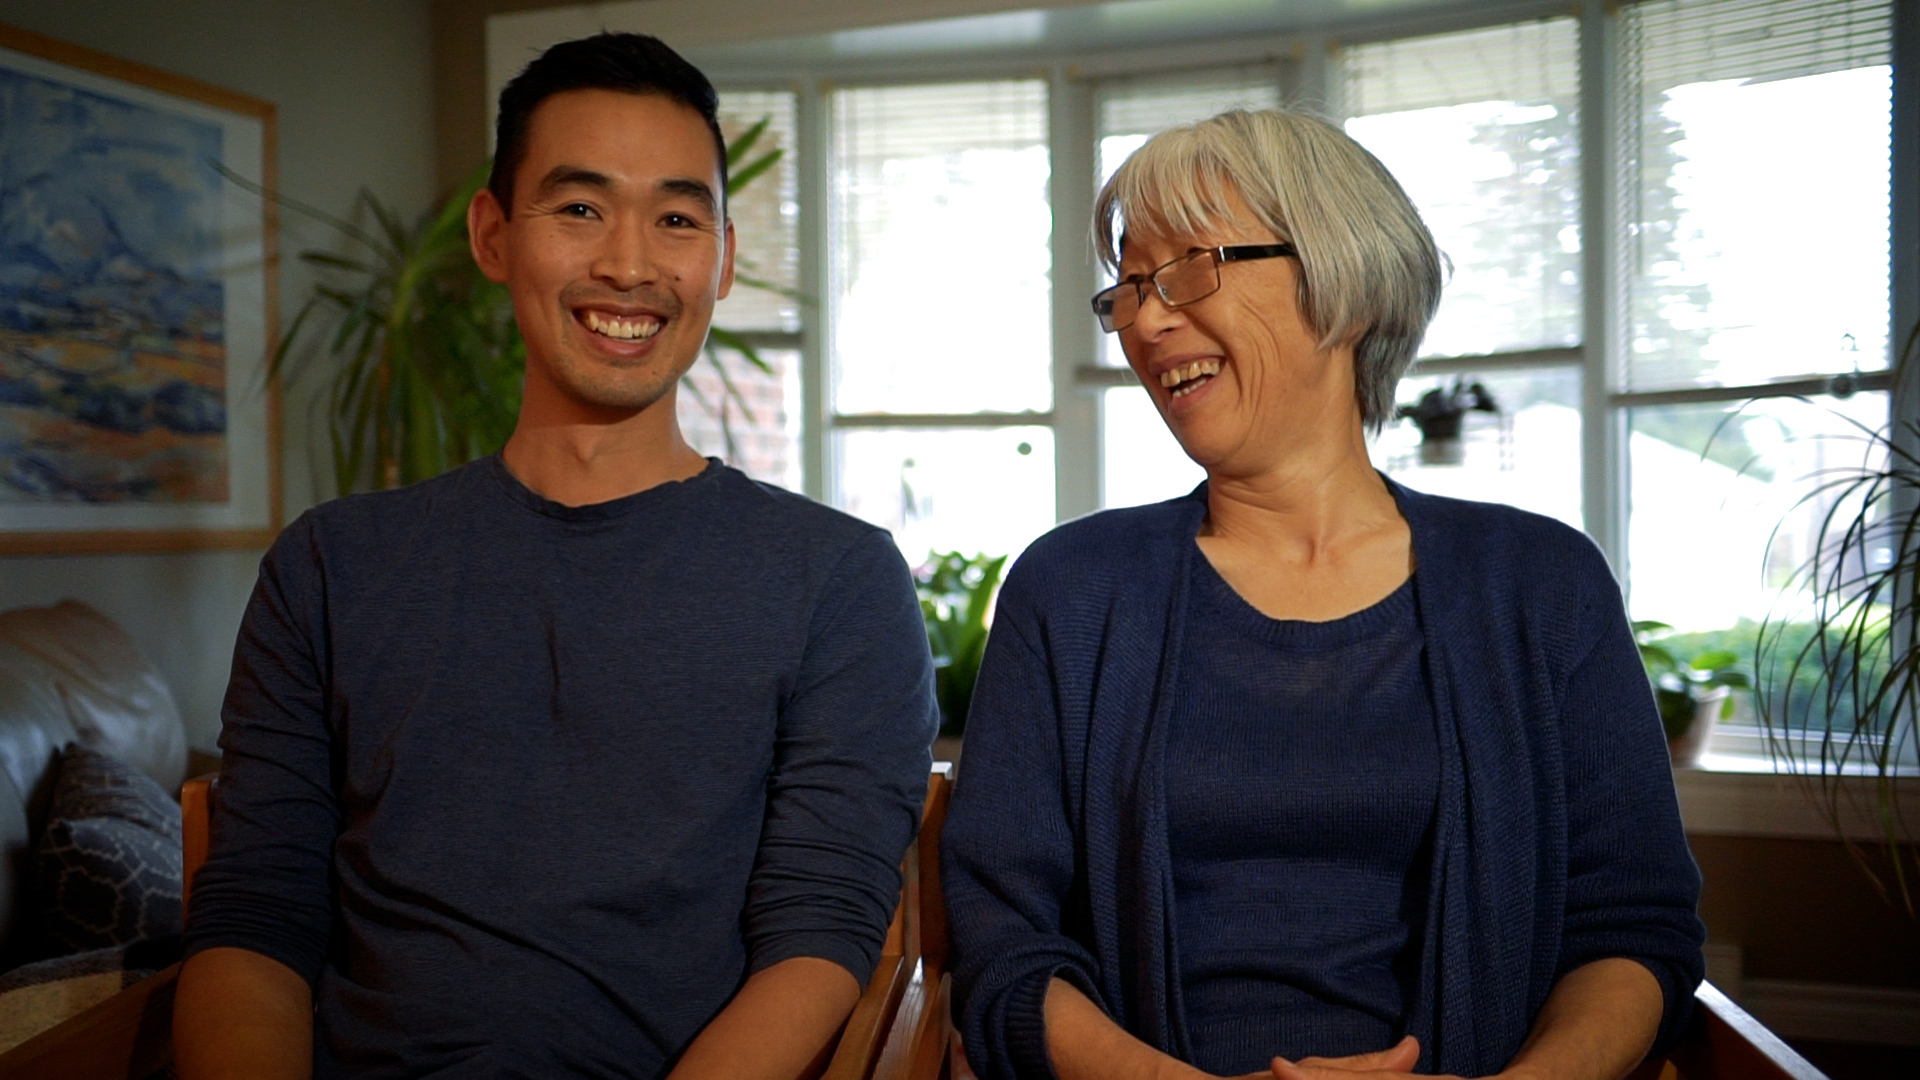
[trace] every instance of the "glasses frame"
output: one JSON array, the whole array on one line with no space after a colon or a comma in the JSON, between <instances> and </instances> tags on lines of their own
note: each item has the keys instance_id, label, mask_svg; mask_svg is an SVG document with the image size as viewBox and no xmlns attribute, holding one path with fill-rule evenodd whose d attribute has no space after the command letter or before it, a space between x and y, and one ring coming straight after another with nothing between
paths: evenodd
<instances>
[{"instance_id":1,"label":"glasses frame","mask_svg":"<svg viewBox=\"0 0 1920 1080\"><path fill-rule=\"evenodd\" d=\"M1104 332L1115 333L1131 326L1145 302L1147 285L1151 283L1161 302L1170 310L1195 303L1219 291L1222 285L1219 269L1222 263L1297 256L1297 249L1290 243L1269 244L1242 244L1193 249L1156 267L1145 275L1119 282L1094 294L1089 303ZM1204 293L1176 303L1168 295L1160 279L1162 273L1174 267L1191 261L1202 255L1210 256L1214 271L1214 286ZM1128 286L1135 290L1138 301L1134 317L1123 323L1116 322L1113 315L1114 302Z\"/></svg>"}]
</instances>

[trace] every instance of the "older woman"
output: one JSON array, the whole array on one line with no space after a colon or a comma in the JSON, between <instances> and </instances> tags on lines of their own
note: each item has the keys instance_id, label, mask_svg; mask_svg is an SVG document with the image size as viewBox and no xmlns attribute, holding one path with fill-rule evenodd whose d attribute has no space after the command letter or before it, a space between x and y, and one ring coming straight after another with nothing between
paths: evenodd
<instances>
[{"instance_id":1,"label":"older woman","mask_svg":"<svg viewBox=\"0 0 1920 1080\"><path fill-rule=\"evenodd\" d=\"M1187 498L1081 518L1035 542L1008 577L970 714L965 763L944 834L946 893L957 952L955 1011L974 1067L985 1077L1349 1077L1354 1071L1616 1080L1683 1024L1701 970L1698 877L1681 832L1661 731L1613 577L1594 546L1575 530L1515 508L1421 496L1371 468L1364 436L1390 418L1396 389L1439 299L1440 259L1414 208L1381 164L1334 127L1300 114L1235 112L1154 137L1117 172L1098 200L1097 243L1120 283L1093 300L1181 446L1209 478Z\"/></svg>"}]
</instances>

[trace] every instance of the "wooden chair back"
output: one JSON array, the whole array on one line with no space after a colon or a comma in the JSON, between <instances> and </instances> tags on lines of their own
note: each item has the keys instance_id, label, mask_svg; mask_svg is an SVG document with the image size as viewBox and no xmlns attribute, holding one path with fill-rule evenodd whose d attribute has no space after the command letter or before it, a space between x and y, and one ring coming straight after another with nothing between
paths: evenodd
<instances>
[{"instance_id":1,"label":"wooden chair back","mask_svg":"<svg viewBox=\"0 0 1920 1080\"><path fill-rule=\"evenodd\" d=\"M907 906L919 957L873 1070L871 1080L942 1080L949 1076L950 1012L950 942L940 875L939 839L952 789L952 765L935 763L918 840L911 851Z\"/></svg>"},{"instance_id":2,"label":"wooden chair back","mask_svg":"<svg viewBox=\"0 0 1920 1080\"><path fill-rule=\"evenodd\" d=\"M948 950L945 913L939 882L938 838L951 788L952 764L936 761L930 773L919 835L903 861L903 892L878 965L845 1028L823 1080L896 1080L903 1075L887 1056L890 1051L896 1056L906 1047L898 1034L903 1024L916 1030L928 1014L926 969L930 962L943 972ZM944 1002L939 1015L945 1017Z\"/></svg>"}]
</instances>

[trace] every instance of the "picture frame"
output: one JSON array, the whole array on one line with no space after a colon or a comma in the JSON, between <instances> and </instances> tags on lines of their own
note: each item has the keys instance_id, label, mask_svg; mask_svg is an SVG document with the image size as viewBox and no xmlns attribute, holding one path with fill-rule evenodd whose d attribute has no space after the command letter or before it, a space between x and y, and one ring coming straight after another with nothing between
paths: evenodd
<instances>
[{"instance_id":1,"label":"picture frame","mask_svg":"<svg viewBox=\"0 0 1920 1080\"><path fill-rule=\"evenodd\" d=\"M0 556L266 548L281 528L281 395L270 361L278 334L277 207L233 178L276 192L276 109L272 103L0 23L0 374Z\"/></svg>"}]
</instances>

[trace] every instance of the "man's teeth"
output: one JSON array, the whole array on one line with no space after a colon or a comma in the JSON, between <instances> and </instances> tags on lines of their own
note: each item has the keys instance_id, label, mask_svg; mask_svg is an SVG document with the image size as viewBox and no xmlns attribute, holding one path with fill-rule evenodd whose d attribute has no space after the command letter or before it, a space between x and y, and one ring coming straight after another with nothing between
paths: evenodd
<instances>
[{"instance_id":1,"label":"man's teeth","mask_svg":"<svg viewBox=\"0 0 1920 1080\"><path fill-rule=\"evenodd\" d=\"M651 317L629 318L610 316L588 311L584 319L590 330L608 337L629 340L644 340L654 335L665 324L661 320Z\"/></svg>"},{"instance_id":2,"label":"man's teeth","mask_svg":"<svg viewBox=\"0 0 1920 1080\"><path fill-rule=\"evenodd\" d=\"M1195 361L1185 365L1171 369L1162 373L1159 380L1163 387L1173 390L1172 396L1182 396L1197 388L1201 384L1197 381L1203 376L1216 375L1221 369L1221 363L1216 360L1206 359Z\"/></svg>"}]
</instances>

